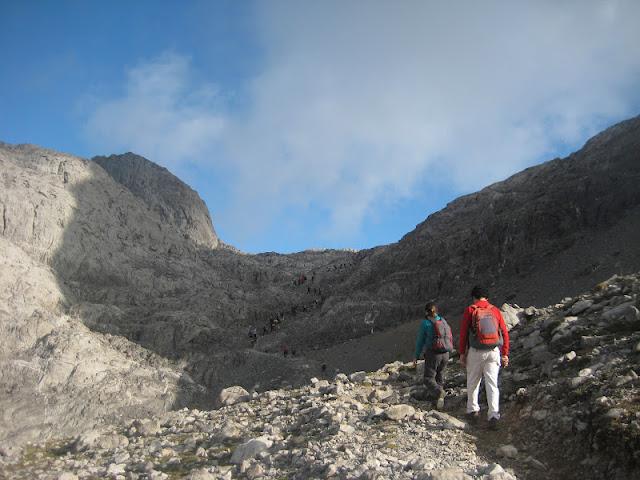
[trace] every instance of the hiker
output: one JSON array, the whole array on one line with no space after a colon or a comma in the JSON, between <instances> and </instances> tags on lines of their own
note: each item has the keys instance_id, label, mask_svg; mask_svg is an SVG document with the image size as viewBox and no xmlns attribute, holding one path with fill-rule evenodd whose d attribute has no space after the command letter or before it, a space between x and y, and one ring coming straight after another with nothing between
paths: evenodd
<instances>
[{"instance_id":1,"label":"hiker","mask_svg":"<svg viewBox=\"0 0 640 480\"><path fill-rule=\"evenodd\" d=\"M500 416L499 409L499 398L498 377L500 366L508 367L509 361L509 334L500 310L488 302L489 293L487 289L481 286L475 286L471 292L473 303L465 309L461 325L459 350L461 364L466 367L467 377L467 417L471 423L477 423L480 409L478 402L478 397L481 379L484 378L485 388L488 405L488 415L489 427L494 430L498 428Z\"/></svg>"},{"instance_id":2,"label":"hiker","mask_svg":"<svg viewBox=\"0 0 640 480\"><path fill-rule=\"evenodd\" d=\"M450 353L453 349L453 340L451 330L445 319L439 315L437 305L433 302L428 302L425 307L425 318L421 323L416 342L414 367L418 366L417 361L424 351L424 383L427 388L429 396L436 399L436 409L441 410L444 406L445 391L443 386L444 380L444 375Z\"/></svg>"},{"instance_id":3,"label":"hiker","mask_svg":"<svg viewBox=\"0 0 640 480\"><path fill-rule=\"evenodd\" d=\"M257 331L256 327L252 326L250 326L248 334L248 336L250 339L251 346L254 347L257 341Z\"/></svg>"}]
</instances>

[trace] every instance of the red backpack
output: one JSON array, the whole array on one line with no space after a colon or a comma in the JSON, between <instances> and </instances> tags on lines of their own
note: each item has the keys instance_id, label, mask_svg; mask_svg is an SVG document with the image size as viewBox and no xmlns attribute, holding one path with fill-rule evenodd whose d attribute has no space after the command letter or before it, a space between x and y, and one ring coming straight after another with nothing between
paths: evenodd
<instances>
[{"instance_id":1,"label":"red backpack","mask_svg":"<svg viewBox=\"0 0 640 480\"><path fill-rule=\"evenodd\" d=\"M478 344L477 347L483 349L491 349L500 345L500 335L499 322L496 316L493 312L493 306L490 304L484 307L476 305L471 305L471 323L472 331L476 338Z\"/></svg>"},{"instance_id":2,"label":"red backpack","mask_svg":"<svg viewBox=\"0 0 640 480\"><path fill-rule=\"evenodd\" d=\"M453 341L452 330L444 318L441 317L433 323L434 329L432 348L432 352L438 353L453 352Z\"/></svg>"}]
</instances>

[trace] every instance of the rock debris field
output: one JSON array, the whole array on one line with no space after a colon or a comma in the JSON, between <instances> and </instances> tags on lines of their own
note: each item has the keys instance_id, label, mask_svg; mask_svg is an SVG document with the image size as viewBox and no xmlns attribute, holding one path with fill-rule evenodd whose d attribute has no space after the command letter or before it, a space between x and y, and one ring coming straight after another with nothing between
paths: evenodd
<instances>
[{"instance_id":1,"label":"rock debris field","mask_svg":"<svg viewBox=\"0 0 640 480\"><path fill-rule=\"evenodd\" d=\"M2 451L0 477L20 479L40 478L62 480L103 478L132 479L334 478L339 479L459 479L638 478L640 457L640 383L638 376L640 353L640 275L617 276L595 286L592 291L542 309L504 305L502 309L512 335L511 366L501 371L501 429L490 432L483 418L477 426L464 423L465 378L455 358L451 359L446 381L447 393L444 411L435 410L422 391L420 366L415 371L410 363L394 362L372 373L337 374L333 379L311 378L307 386L256 393L233 386L221 392L219 409L208 411L185 409L85 433L75 438L54 439L44 444L29 444L18 452Z\"/></svg>"}]
</instances>

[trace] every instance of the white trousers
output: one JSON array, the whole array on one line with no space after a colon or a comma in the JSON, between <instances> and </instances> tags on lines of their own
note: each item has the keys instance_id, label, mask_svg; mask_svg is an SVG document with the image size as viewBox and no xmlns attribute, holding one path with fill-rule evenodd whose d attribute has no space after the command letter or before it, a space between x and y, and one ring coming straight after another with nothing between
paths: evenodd
<instances>
[{"instance_id":1,"label":"white trousers","mask_svg":"<svg viewBox=\"0 0 640 480\"><path fill-rule=\"evenodd\" d=\"M491 350L479 350L472 347L468 349L466 362L467 380L467 413L476 412L480 410L478 399L481 379L484 378L485 388L488 404L488 418L500 418L499 409L499 399L498 376L501 363L500 351L498 347Z\"/></svg>"}]
</instances>

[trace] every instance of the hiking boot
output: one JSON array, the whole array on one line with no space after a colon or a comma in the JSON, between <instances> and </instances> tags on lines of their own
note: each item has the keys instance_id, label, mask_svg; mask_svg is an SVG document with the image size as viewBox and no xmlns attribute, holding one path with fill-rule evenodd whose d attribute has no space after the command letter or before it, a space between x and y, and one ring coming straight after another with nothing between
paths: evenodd
<instances>
[{"instance_id":1,"label":"hiking boot","mask_svg":"<svg viewBox=\"0 0 640 480\"><path fill-rule=\"evenodd\" d=\"M499 419L494 417L492 417L488 422L488 427L490 430L497 431L499 428Z\"/></svg>"},{"instance_id":2,"label":"hiking boot","mask_svg":"<svg viewBox=\"0 0 640 480\"><path fill-rule=\"evenodd\" d=\"M445 390L441 391L437 399L436 404L436 408L437 410L441 410L444 408Z\"/></svg>"},{"instance_id":3,"label":"hiking boot","mask_svg":"<svg viewBox=\"0 0 640 480\"><path fill-rule=\"evenodd\" d=\"M473 425L477 425L479 420L479 412L471 412L466 414L466 419L469 424Z\"/></svg>"}]
</instances>

